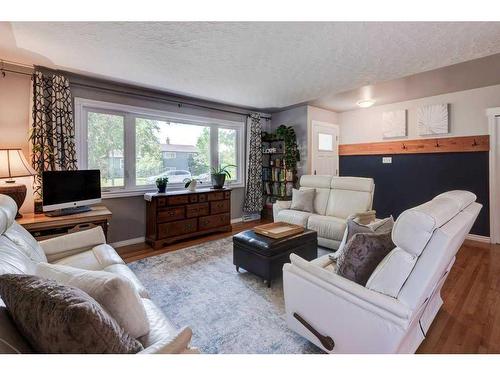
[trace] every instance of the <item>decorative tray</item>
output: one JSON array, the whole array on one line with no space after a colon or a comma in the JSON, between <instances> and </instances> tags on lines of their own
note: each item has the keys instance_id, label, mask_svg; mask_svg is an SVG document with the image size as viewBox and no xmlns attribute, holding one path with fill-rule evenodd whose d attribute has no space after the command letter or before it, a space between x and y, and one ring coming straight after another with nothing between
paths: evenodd
<instances>
[{"instance_id":1,"label":"decorative tray","mask_svg":"<svg viewBox=\"0 0 500 375\"><path fill-rule=\"evenodd\" d=\"M278 239L297 234L304 232L304 228L298 225L281 222L275 222L273 223L257 226L253 229L257 233L271 238Z\"/></svg>"}]
</instances>

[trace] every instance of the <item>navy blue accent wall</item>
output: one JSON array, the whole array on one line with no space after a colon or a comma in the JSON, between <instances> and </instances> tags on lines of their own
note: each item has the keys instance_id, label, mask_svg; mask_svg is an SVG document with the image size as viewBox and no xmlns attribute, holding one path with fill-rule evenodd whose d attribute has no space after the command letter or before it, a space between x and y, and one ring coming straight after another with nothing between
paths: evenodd
<instances>
[{"instance_id":1,"label":"navy blue accent wall","mask_svg":"<svg viewBox=\"0 0 500 375\"><path fill-rule=\"evenodd\" d=\"M489 157L488 152L469 152L467 153L450 153L379 155L340 156L340 176L348 176L371 177L375 180L374 208L377 212L377 217L386 217L392 214L396 218L404 210L425 202L445 191L458 189L471 191L477 195L477 202L481 203L483 207L470 233L489 237ZM382 156L392 156L392 164L382 164Z\"/></svg>"}]
</instances>

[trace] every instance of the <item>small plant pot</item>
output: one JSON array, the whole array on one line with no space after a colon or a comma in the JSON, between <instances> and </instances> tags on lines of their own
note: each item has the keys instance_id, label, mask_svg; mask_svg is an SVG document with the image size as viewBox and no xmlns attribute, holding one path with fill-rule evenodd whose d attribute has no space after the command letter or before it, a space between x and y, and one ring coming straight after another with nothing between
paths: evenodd
<instances>
[{"instance_id":1,"label":"small plant pot","mask_svg":"<svg viewBox=\"0 0 500 375\"><path fill-rule=\"evenodd\" d=\"M215 189L222 189L224 186L226 175L224 174L211 174L211 178L213 187Z\"/></svg>"},{"instance_id":2,"label":"small plant pot","mask_svg":"<svg viewBox=\"0 0 500 375\"><path fill-rule=\"evenodd\" d=\"M166 184L164 185L157 185L158 191L158 193L165 193L166 191L167 184L166 186Z\"/></svg>"}]
</instances>

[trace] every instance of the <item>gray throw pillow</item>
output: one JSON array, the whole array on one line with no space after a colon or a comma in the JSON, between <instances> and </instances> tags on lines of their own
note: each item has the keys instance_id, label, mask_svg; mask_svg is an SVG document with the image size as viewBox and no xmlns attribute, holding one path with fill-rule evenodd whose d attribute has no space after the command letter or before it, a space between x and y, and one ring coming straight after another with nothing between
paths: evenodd
<instances>
[{"instance_id":1,"label":"gray throw pillow","mask_svg":"<svg viewBox=\"0 0 500 375\"><path fill-rule=\"evenodd\" d=\"M347 243L342 253L337 260L335 272L344 277L361 285L365 286L370 276L378 265L395 246L392 241L390 231L383 233L360 233L356 234Z\"/></svg>"},{"instance_id":2,"label":"gray throw pillow","mask_svg":"<svg viewBox=\"0 0 500 375\"><path fill-rule=\"evenodd\" d=\"M135 353L143 349L142 344L128 335L108 313L94 300L84 292L77 288L58 284L54 281L28 275L5 274L0 276L0 295L19 331L38 353L61 354L71 353L76 354L92 353L97 354L126 354Z\"/></svg>"},{"instance_id":3,"label":"gray throw pillow","mask_svg":"<svg viewBox=\"0 0 500 375\"><path fill-rule=\"evenodd\" d=\"M292 194L292 202L290 208L293 210L308 212L313 212L315 192L315 189L307 189L301 190L293 189Z\"/></svg>"}]
</instances>

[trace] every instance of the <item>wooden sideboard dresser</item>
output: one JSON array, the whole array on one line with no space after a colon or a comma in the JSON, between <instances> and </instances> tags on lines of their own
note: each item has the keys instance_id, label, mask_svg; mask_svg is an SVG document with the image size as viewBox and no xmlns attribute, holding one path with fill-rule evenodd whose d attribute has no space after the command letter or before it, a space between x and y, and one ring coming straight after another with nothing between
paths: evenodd
<instances>
[{"instance_id":1,"label":"wooden sideboard dresser","mask_svg":"<svg viewBox=\"0 0 500 375\"><path fill-rule=\"evenodd\" d=\"M194 192L185 191L161 193L146 193L143 198L147 201L146 220L146 242L156 250L173 242L191 237L221 231L231 231L230 217L230 205L231 189L225 189L216 190L210 189L201 189Z\"/></svg>"}]
</instances>

